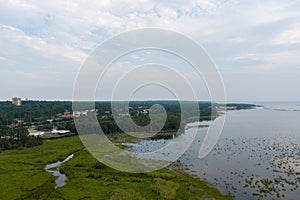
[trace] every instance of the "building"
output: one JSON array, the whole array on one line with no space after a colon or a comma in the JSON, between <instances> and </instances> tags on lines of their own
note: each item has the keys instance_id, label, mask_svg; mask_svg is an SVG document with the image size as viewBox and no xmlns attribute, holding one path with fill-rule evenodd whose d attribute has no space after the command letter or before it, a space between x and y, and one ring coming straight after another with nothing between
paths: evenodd
<instances>
[{"instance_id":1,"label":"building","mask_svg":"<svg viewBox=\"0 0 300 200\"><path fill-rule=\"evenodd\" d=\"M15 97L13 97L12 100L12 104L17 106L21 106L22 104L21 98Z\"/></svg>"},{"instance_id":2,"label":"building","mask_svg":"<svg viewBox=\"0 0 300 200\"><path fill-rule=\"evenodd\" d=\"M84 111L73 111L73 116L76 117L84 116L88 116L88 112L90 111L86 110Z\"/></svg>"},{"instance_id":3,"label":"building","mask_svg":"<svg viewBox=\"0 0 300 200\"><path fill-rule=\"evenodd\" d=\"M61 119L70 119L74 118L74 115L69 113L65 113L59 116Z\"/></svg>"},{"instance_id":4,"label":"building","mask_svg":"<svg viewBox=\"0 0 300 200\"><path fill-rule=\"evenodd\" d=\"M34 129L34 127L32 127L28 129L29 136L41 136L39 137L47 136L60 135L69 134L71 133L70 130L58 130L55 128L53 128L50 132L49 130L43 131L39 131Z\"/></svg>"},{"instance_id":5,"label":"building","mask_svg":"<svg viewBox=\"0 0 300 200\"><path fill-rule=\"evenodd\" d=\"M68 130L60 130L54 129L50 132L53 134L59 134L60 135L64 134L68 134L71 132Z\"/></svg>"},{"instance_id":6,"label":"building","mask_svg":"<svg viewBox=\"0 0 300 200\"><path fill-rule=\"evenodd\" d=\"M29 134L27 135L32 136L44 136L45 132L43 131L38 131L32 128L30 128L29 130L28 128L28 132Z\"/></svg>"}]
</instances>

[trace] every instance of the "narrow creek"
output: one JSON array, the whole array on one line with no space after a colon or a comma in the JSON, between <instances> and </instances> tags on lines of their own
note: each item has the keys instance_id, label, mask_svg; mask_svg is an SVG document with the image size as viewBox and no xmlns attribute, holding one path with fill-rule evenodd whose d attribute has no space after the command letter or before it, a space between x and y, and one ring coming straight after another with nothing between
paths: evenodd
<instances>
[{"instance_id":1,"label":"narrow creek","mask_svg":"<svg viewBox=\"0 0 300 200\"><path fill-rule=\"evenodd\" d=\"M55 189L59 188L57 187L62 187L66 184L66 180L68 179L66 175L61 173L60 174L59 168L61 164L66 162L73 158L74 154L72 154L70 155L62 161L57 161L57 162L46 165L45 170L47 172L53 173L52 174L53 176L58 177L55 182L56 184Z\"/></svg>"}]
</instances>

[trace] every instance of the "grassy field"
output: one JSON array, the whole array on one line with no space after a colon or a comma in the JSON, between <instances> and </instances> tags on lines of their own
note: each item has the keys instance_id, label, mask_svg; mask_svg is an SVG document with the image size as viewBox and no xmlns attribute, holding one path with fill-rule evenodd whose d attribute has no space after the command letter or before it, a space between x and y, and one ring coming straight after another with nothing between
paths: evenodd
<instances>
[{"instance_id":1,"label":"grassy field","mask_svg":"<svg viewBox=\"0 0 300 200\"><path fill-rule=\"evenodd\" d=\"M4 151L0 153L0 199L127 199L210 199L232 199L231 197L221 195L218 190L208 187L205 183L181 173L170 172L166 170L163 170L150 173L138 174L125 173L114 170L100 163L87 151L85 151L78 136L54 140L46 140L43 145L32 148L18 150ZM65 158L73 152L75 157L63 164L60 168L61 173L65 173L68 178L66 186L54 190L56 177L51 174L44 171L45 165Z\"/></svg>"}]
</instances>

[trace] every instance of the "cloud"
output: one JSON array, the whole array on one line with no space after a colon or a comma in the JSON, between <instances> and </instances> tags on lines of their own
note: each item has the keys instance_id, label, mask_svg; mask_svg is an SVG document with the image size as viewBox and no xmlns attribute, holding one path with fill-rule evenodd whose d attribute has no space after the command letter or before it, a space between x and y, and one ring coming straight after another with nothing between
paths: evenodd
<instances>
[{"instance_id":1,"label":"cloud","mask_svg":"<svg viewBox=\"0 0 300 200\"><path fill-rule=\"evenodd\" d=\"M39 58L43 61L47 61L51 66L51 60L54 58L60 61L65 58L69 59L69 61L76 62L81 62L87 55L80 51L72 48L66 45L62 44L61 45L53 44L46 39L40 38L36 36L29 36L25 34L22 30L9 26L4 25L0 25L1 43L7 49L2 49L1 53L7 58L11 60L16 60L20 63L25 64L33 64L38 61L32 59L31 55L39 59Z\"/></svg>"},{"instance_id":2,"label":"cloud","mask_svg":"<svg viewBox=\"0 0 300 200\"><path fill-rule=\"evenodd\" d=\"M291 45L300 44L300 25L298 22L297 24L293 24L291 28L280 33L273 39L273 43L279 45Z\"/></svg>"},{"instance_id":3,"label":"cloud","mask_svg":"<svg viewBox=\"0 0 300 200\"><path fill-rule=\"evenodd\" d=\"M78 69L92 49L105 40L115 35L134 28L155 27L170 29L187 35L205 47L222 72L235 74L240 73L299 73L299 62L297 58L300 51L300 26L299 22L300 14L298 10L300 3L296 1L289 1L269 0L261 2L257 1L217 0L191 0L183 1L179 0L169 1L147 0L129 1L104 0L98 1L70 0L63 1L57 0L49 1L29 0L25 1L17 0L1 1L0 13L0 72L3 78L1 83L9 82L13 72L21 84L23 79L30 82L22 87L37 87L39 81L48 80L43 85L51 91L56 89L53 84L64 84L66 88L58 89L60 93L55 98L59 97L67 88L71 89ZM11 94L7 92L4 98L9 98ZM36 96L41 93L41 89L37 89ZM146 60L140 57L141 62ZM70 99L70 95L65 97Z\"/></svg>"}]
</instances>

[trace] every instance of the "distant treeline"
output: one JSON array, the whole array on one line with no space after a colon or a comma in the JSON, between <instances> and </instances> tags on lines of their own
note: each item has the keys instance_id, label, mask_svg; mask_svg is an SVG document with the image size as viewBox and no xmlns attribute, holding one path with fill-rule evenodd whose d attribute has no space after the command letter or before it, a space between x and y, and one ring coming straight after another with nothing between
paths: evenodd
<instances>
[{"instance_id":1,"label":"distant treeline","mask_svg":"<svg viewBox=\"0 0 300 200\"><path fill-rule=\"evenodd\" d=\"M248 109L252 109L258 106L254 104L237 103L228 103L226 104L218 104L221 106L231 107L235 107L237 111L238 110Z\"/></svg>"},{"instance_id":2,"label":"distant treeline","mask_svg":"<svg viewBox=\"0 0 300 200\"><path fill-rule=\"evenodd\" d=\"M16 119L20 119L24 121L25 122L36 122L41 121L52 118L53 117L57 114L72 110L72 104L71 102L59 101L22 101L22 106L16 106L11 103L12 102L7 101L5 102L0 102L0 125L5 125L14 123Z\"/></svg>"},{"instance_id":3,"label":"distant treeline","mask_svg":"<svg viewBox=\"0 0 300 200\"><path fill-rule=\"evenodd\" d=\"M51 130L54 126L58 129L67 129L74 133L77 133L74 121L71 119L59 119L59 114L67 112L72 113L72 102L68 101L23 101L21 106L16 106L7 100L6 102L0 102L0 147L3 149L8 149L20 147L27 147L37 145L41 143L41 139L36 137L31 137L27 136L27 128L32 125L35 125L37 130ZM191 122L205 120L210 120L215 118L219 115L217 111L220 106L236 107L236 109L249 109L256 106L252 104L219 104L208 102L198 102L200 112L193 108L194 103L187 101L182 102L174 101L131 101L129 104L130 108L127 112L135 123L142 126L148 125L150 121L149 114L144 112L145 110L149 111L150 107L156 104L163 106L167 114L166 122L163 127L162 132L171 131L178 131L181 123L185 124ZM118 132L122 132L115 122L114 118L111 114L111 102L95 102L95 108L98 112L98 120L103 131L107 134ZM124 102L115 102L120 108L124 107ZM13 124L17 124L17 128L8 128L8 126ZM185 109L181 114L181 109L180 105L184 105ZM181 119L182 114L186 118Z\"/></svg>"},{"instance_id":4,"label":"distant treeline","mask_svg":"<svg viewBox=\"0 0 300 200\"><path fill-rule=\"evenodd\" d=\"M207 102L198 102L199 108L200 113L195 110L192 103L187 101L185 102L181 102L181 104L184 104L185 109L182 111L186 113L181 113L181 109L179 101L133 101L128 105L131 107L130 112L131 117L134 122L138 125L142 126L149 125L150 121L149 115L139 114L139 111L147 108L151 108L154 104L158 104L164 107L166 111L167 115L166 123L165 123L161 131L178 131L181 122L183 123L187 123L193 121L209 120L214 119L217 115L216 108L213 103ZM114 121L113 117L107 117L99 120L101 127L104 133L122 132ZM186 117L181 121L181 114L182 114ZM130 127L126 127L129 129L130 131Z\"/></svg>"},{"instance_id":5,"label":"distant treeline","mask_svg":"<svg viewBox=\"0 0 300 200\"><path fill-rule=\"evenodd\" d=\"M59 114L66 112L72 112L72 102L66 101L23 101L20 107L14 105L9 101L4 102L0 102L0 126L4 126L9 125L13 123L17 120L21 120L25 123L32 123L45 121L48 119L55 118ZM160 104L166 109L170 123L172 118L178 118L180 115L180 107L178 101L134 101L130 103L131 108L130 113L133 117L137 114L139 107L148 108L155 104ZM107 114L107 110L111 112L111 102L96 102L95 107L98 111L99 116L103 116ZM199 103L201 114L201 116L211 116L211 103L207 102L201 102ZM146 123L149 117L140 115L140 117L134 117L135 120L142 125ZM194 113L192 109L189 114L196 116L200 114ZM187 104L189 102L184 102Z\"/></svg>"}]
</instances>

